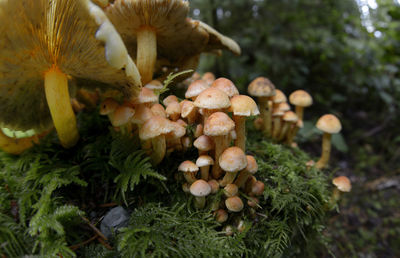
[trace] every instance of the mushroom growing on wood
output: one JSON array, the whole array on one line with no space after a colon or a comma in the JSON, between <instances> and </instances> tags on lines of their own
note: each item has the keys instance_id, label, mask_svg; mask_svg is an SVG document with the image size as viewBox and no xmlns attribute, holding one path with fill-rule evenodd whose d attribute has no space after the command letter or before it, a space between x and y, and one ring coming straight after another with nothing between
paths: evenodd
<instances>
[{"instance_id":1,"label":"mushroom growing on wood","mask_svg":"<svg viewBox=\"0 0 400 258\"><path fill-rule=\"evenodd\" d=\"M316 127L320 130L323 131L322 150L321 158L318 160L315 166L319 169L325 168L328 163L330 158L331 144L331 134L335 134L340 132L342 127L341 126L340 120L335 116L331 114L327 114L323 116L317 121Z\"/></svg>"},{"instance_id":2,"label":"mushroom growing on wood","mask_svg":"<svg viewBox=\"0 0 400 258\"><path fill-rule=\"evenodd\" d=\"M129 55L121 38L101 9L90 1L86 0L56 0L52 1L42 0L20 0L18 1L0 1L0 47L1 51L0 72L0 121L4 126L18 130L34 129L40 131L47 128L52 120L62 145L67 148L72 147L77 141L79 137L75 115L71 106L68 88L68 76L79 79L85 79L103 82L99 87L114 87L125 93L128 98L140 87L140 76L135 65Z\"/></svg>"}]
</instances>

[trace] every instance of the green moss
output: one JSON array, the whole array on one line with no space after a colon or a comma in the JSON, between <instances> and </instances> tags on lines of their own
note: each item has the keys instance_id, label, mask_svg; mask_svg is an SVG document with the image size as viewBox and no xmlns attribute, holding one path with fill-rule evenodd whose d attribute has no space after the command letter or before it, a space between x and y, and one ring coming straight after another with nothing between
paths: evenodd
<instances>
[{"instance_id":1,"label":"green moss","mask_svg":"<svg viewBox=\"0 0 400 258\"><path fill-rule=\"evenodd\" d=\"M222 225L215 222L209 209L198 211L191 206L192 198L181 190L182 179L175 175L180 162L186 159L194 160L197 154L195 150L171 155L157 167L152 167L134 138L123 138L109 131L107 119L97 115L81 113L79 117L81 140L77 146L69 150L62 149L57 142L55 135L49 135L41 144L19 156L0 153L0 240L4 243L0 247L0 253L11 257L26 254L37 254L43 256L56 256L60 254L66 257L74 256L91 257L242 257L291 256L316 252L312 245L324 242L321 231L324 227L325 212L324 207L329 196L326 177L317 169L306 170L305 163L310 157L300 150L273 144L261 138L260 134L249 127L248 153L255 155L259 168L257 178L265 183L265 190L260 202L261 208L254 213L248 210L230 218L229 223L233 223L242 218L245 222L246 230L229 237L222 232ZM114 250L108 250L95 241L74 251L69 248L90 238L94 233L83 221L82 217L87 217L96 226L108 209L100 205L109 202L126 203L131 215L130 224L109 241ZM221 198L219 193L214 199Z\"/></svg>"}]
</instances>

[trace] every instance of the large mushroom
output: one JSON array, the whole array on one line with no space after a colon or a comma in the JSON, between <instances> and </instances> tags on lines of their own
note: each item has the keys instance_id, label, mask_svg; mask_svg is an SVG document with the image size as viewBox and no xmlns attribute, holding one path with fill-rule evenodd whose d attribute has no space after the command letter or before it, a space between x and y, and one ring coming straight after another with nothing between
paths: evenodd
<instances>
[{"instance_id":1,"label":"large mushroom","mask_svg":"<svg viewBox=\"0 0 400 258\"><path fill-rule=\"evenodd\" d=\"M331 144L331 135L334 134L339 133L342 127L341 126L340 120L335 116L331 114L327 114L323 116L317 121L316 127L320 130L323 131L322 150L321 158L317 161L316 165L316 168L321 169L325 167L328 163L330 158Z\"/></svg>"},{"instance_id":2,"label":"large mushroom","mask_svg":"<svg viewBox=\"0 0 400 258\"><path fill-rule=\"evenodd\" d=\"M0 1L0 47L1 51L0 66L0 121L3 126L17 130L26 130L32 128L39 132L47 128L52 121L55 127L62 145L67 148L73 146L79 138L75 115L71 106L68 88L68 81L69 77L103 82L99 87L113 87L125 93L126 97L133 95L140 85L140 77L135 65L129 55L121 38L101 9L89 0L56 0L52 1L40 0L35 1L27 0L17 1Z\"/></svg>"}]
</instances>

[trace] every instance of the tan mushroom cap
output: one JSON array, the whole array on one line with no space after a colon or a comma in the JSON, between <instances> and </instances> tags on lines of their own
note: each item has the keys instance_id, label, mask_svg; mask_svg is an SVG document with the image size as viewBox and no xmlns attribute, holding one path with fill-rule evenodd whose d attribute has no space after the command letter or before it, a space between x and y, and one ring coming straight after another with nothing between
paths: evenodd
<instances>
[{"instance_id":1,"label":"tan mushroom cap","mask_svg":"<svg viewBox=\"0 0 400 258\"><path fill-rule=\"evenodd\" d=\"M197 110L193 102L188 100L185 100L181 102L181 114L182 118L186 118L187 117L191 114Z\"/></svg>"},{"instance_id":2,"label":"tan mushroom cap","mask_svg":"<svg viewBox=\"0 0 400 258\"><path fill-rule=\"evenodd\" d=\"M170 95L168 96L163 100L163 104L166 106L167 106L172 103L175 102L179 102L178 98L174 95Z\"/></svg>"},{"instance_id":3,"label":"tan mushroom cap","mask_svg":"<svg viewBox=\"0 0 400 258\"><path fill-rule=\"evenodd\" d=\"M235 184L227 184L224 188L224 194L226 197L230 197L235 196L238 194L239 189L237 185Z\"/></svg>"},{"instance_id":4,"label":"tan mushroom cap","mask_svg":"<svg viewBox=\"0 0 400 258\"><path fill-rule=\"evenodd\" d=\"M162 117L166 118L167 116L166 110L164 108L161 104L157 103L151 106L151 108L150 108L154 115L162 116Z\"/></svg>"},{"instance_id":5,"label":"tan mushroom cap","mask_svg":"<svg viewBox=\"0 0 400 258\"><path fill-rule=\"evenodd\" d=\"M209 85L211 85L215 80L216 79L214 74L211 72L206 72L206 74L205 72L201 78L203 80Z\"/></svg>"},{"instance_id":6,"label":"tan mushroom cap","mask_svg":"<svg viewBox=\"0 0 400 258\"><path fill-rule=\"evenodd\" d=\"M255 174L258 170L258 165L254 157L250 155L246 155L247 165L245 169L248 172L252 174Z\"/></svg>"},{"instance_id":7,"label":"tan mushroom cap","mask_svg":"<svg viewBox=\"0 0 400 258\"><path fill-rule=\"evenodd\" d=\"M234 121L226 114L222 112L216 112L212 114L211 114L206 121L204 127L204 134L208 136L214 136L227 135L230 131L234 129L235 125Z\"/></svg>"},{"instance_id":8,"label":"tan mushroom cap","mask_svg":"<svg viewBox=\"0 0 400 258\"><path fill-rule=\"evenodd\" d=\"M255 102L251 97L244 95L236 95L231 98L231 106L228 111L232 112L236 116L254 116L260 114L259 110L256 103Z\"/></svg>"},{"instance_id":9,"label":"tan mushroom cap","mask_svg":"<svg viewBox=\"0 0 400 258\"><path fill-rule=\"evenodd\" d=\"M289 109L291 109L289 104L287 102L283 102L279 104L278 109L284 112L289 111L291 110Z\"/></svg>"},{"instance_id":10,"label":"tan mushroom cap","mask_svg":"<svg viewBox=\"0 0 400 258\"><path fill-rule=\"evenodd\" d=\"M171 124L173 128L171 132L169 134L173 136L175 138L179 138L183 137L186 133L186 128L184 127L180 124L176 122L171 122Z\"/></svg>"},{"instance_id":11,"label":"tan mushroom cap","mask_svg":"<svg viewBox=\"0 0 400 258\"><path fill-rule=\"evenodd\" d=\"M278 109L276 110L274 110L272 114L273 118L274 117L282 116L286 113Z\"/></svg>"},{"instance_id":12,"label":"tan mushroom cap","mask_svg":"<svg viewBox=\"0 0 400 258\"><path fill-rule=\"evenodd\" d=\"M207 155L202 155L198 157L196 161L196 165L199 167L209 166L214 164L214 162L213 158Z\"/></svg>"},{"instance_id":13,"label":"tan mushroom cap","mask_svg":"<svg viewBox=\"0 0 400 258\"><path fill-rule=\"evenodd\" d=\"M154 91L148 88L144 87L143 87L139 93L140 94L131 101L135 104L153 103L157 103L158 101L158 97L154 92Z\"/></svg>"},{"instance_id":14,"label":"tan mushroom cap","mask_svg":"<svg viewBox=\"0 0 400 258\"><path fill-rule=\"evenodd\" d=\"M210 137L206 135L201 135L195 140L193 144L198 150L203 151L208 151L214 149L214 143L211 137Z\"/></svg>"},{"instance_id":15,"label":"tan mushroom cap","mask_svg":"<svg viewBox=\"0 0 400 258\"><path fill-rule=\"evenodd\" d=\"M197 165L191 161L187 160L188 161L184 161L179 165L178 170L178 171L185 172L197 172L199 169Z\"/></svg>"},{"instance_id":16,"label":"tan mushroom cap","mask_svg":"<svg viewBox=\"0 0 400 258\"><path fill-rule=\"evenodd\" d=\"M210 185L204 180L201 179L197 180L190 186L190 190L191 194L197 197L204 197L210 194L211 193L211 189Z\"/></svg>"},{"instance_id":17,"label":"tan mushroom cap","mask_svg":"<svg viewBox=\"0 0 400 258\"><path fill-rule=\"evenodd\" d=\"M153 80L151 81L144 86L146 88L153 90L161 90L163 88L163 84L159 81L157 80Z\"/></svg>"},{"instance_id":18,"label":"tan mushroom cap","mask_svg":"<svg viewBox=\"0 0 400 258\"><path fill-rule=\"evenodd\" d=\"M326 133L333 134L339 133L341 131L342 127L339 119L334 115L330 114L326 114L319 118L319 119L317 122L316 127L320 130Z\"/></svg>"},{"instance_id":19,"label":"tan mushroom cap","mask_svg":"<svg viewBox=\"0 0 400 258\"><path fill-rule=\"evenodd\" d=\"M249 85L248 88L248 92L251 96L260 97L270 97L275 95L275 87L274 85L268 78L264 77L258 77L252 81Z\"/></svg>"},{"instance_id":20,"label":"tan mushroom cap","mask_svg":"<svg viewBox=\"0 0 400 258\"><path fill-rule=\"evenodd\" d=\"M246 168L247 164L247 159L245 154L241 148L234 146L235 147L230 147L224 150L224 151L219 158L219 164L222 169L227 172L236 172Z\"/></svg>"},{"instance_id":21,"label":"tan mushroom cap","mask_svg":"<svg viewBox=\"0 0 400 258\"><path fill-rule=\"evenodd\" d=\"M208 109L222 109L227 108L231 105L230 102L228 95L222 91L218 89L212 87L205 90L197 96L196 101L195 99L194 104L196 107Z\"/></svg>"},{"instance_id":22,"label":"tan mushroom cap","mask_svg":"<svg viewBox=\"0 0 400 258\"><path fill-rule=\"evenodd\" d=\"M162 134L166 134L171 132L174 128L170 121L167 119L160 116L153 116L151 119L147 120L139 130L139 135L140 139L145 140L147 140L153 138Z\"/></svg>"},{"instance_id":23,"label":"tan mushroom cap","mask_svg":"<svg viewBox=\"0 0 400 258\"><path fill-rule=\"evenodd\" d=\"M69 1L65 0L57 0L51 1L39 0L33 1L0 1L0 47L1 51L0 66L0 125L17 130L26 130L34 128L38 131L46 130L52 122L44 91L44 74L49 70L55 67L64 74L80 81L90 82L79 85L95 85L102 90L113 88L123 93L128 97L136 92L140 87L140 76L135 65L129 55L121 38L101 9L90 1L84 0ZM95 84L95 80L104 83Z\"/></svg>"},{"instance_id":24,"label":"tan mushroom cap","mask_svg":"<svg viewBox=\"0 0 400 258\"><path fill-rule=\"evenodd\" d=\"M196 97L202 92L208 88L211 87L203 80L196 80L190 84L185 94L185 98L192 98Z\"/></svg>"},{"instance_id":25,"label":"tan mushroom cap","mask_svg":"<svg viewBox=\"0 0 400 258\"><path fill-rule=\"evenodd\" d=\"M287 98L286 96L281 90L277 89L275 91L276 93L272 100L273 102L273 103L277 104L280 103L287 102Z\"/></svg>"},{"instance_id":26,"label":"tan mushroom cap","mask_svg":"<svg viewBox=\"0 0 400 258\"><path fill-rule=\"evenodd\" d=\"M243 201L237 196L232 196L234 197L230 197L225 200L225 204L228 210L232 212L240 212L244 207Z\"/></svg>"},{"instance_id":27,"label":"tan mushroom cap","mask_svg":"<svg viewBox=\"0 0 400 258\"><path fill-rule=\"evenodd\" d=\"M210 86L218 89L224 92L231 98L236 95L239 95L239 91L238 90L232 81L226 78L221 77L221 78L216 79Z\"/></svg>"},{"instance_id":28,"label":"tan mushroom cap","mask_svg":"<svg viewBox=\"0 0 400 258\"><path fill-rule=\"evenodd\" d=\"M291 104L296 106L307 107L313 104L313 100L310 94L303 90L297 90L295 91L289 95L289 100Z\"/></svg>"},{"instance_id":29,"label":"tan mushroom cap","mask_svg":"<svg viewBox=\"0 0 400 258\"><path fill-rule=\"evenodd\" d=\"M284 121L289 122L297 122L298 118L298 116L292 111L288 111L286 112L285 112L282 118Z\"/></svg>"},{"instance_id":30,"label":"tan mushroom cap","mask_svg":"<svg viewBox=\"0 0 400 258\"><path fill-rule=\"evenodd\" d=\"M333 179L332 182L338 189L339 190L343 192L350 192L351 190L351 183L347 176L340 176Z\"/></svg>"},{"instance_id":31,"label":"tan mushroom cap","mask_svg":"<svg viewBox=\"0 0 400 258\"><path fill-rule=\"evenodd\" d=\"M154 115L154 114L151 110L151 109L145 106L139 106L135 109L135 113L131 119L131 122L135 124L144 124L147 120L151 119Z\"/></svg>"},{"instance_id":32,"label":"tan mushroom cap","mask_svg":"<svg viewBox=\"0 0 400 258\"><path fill-rule=\"evenodd\" d=\"M119 107L115 109L114 115L112 117L111 122L113 126L121 126L128 123L131 119L135 113L135 110L127 106L119 106Z\"/></svg>"},{"instance_id":33,"label":"tan mushroom cap","mask_svg":"<svg viewBox=\"0 0 400 258\"><path fill-rule=\"evenodd\" d=\"M179 119L181 112L181 107L179 103L177 102L172 102L167 106L166 111L167 115L170 119L175 121L175 120Z\"/></svg>"},{"instance_id":34,"label":"tan mushroom cap","mask_svg":"<svg viewBox=\"0 0 400 258\"><path fill-rule=\"evenodd\" d=\"M100 107L99 113L102 115L107 115L115 111L115 110L119 105L117 101L115 99L111 98L107 98L101 102Z\"/></svg>"}]
</instances>

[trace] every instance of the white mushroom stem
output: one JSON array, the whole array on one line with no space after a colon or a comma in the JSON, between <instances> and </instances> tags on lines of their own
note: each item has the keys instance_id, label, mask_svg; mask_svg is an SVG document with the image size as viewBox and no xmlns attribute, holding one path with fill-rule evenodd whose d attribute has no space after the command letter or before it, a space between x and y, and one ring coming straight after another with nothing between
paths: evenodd
<instances>
[{"instance_id":1,"label":"white mushroom stem","mask_svg":"<svg viewBox=\"0 0 400 258\"><path fill-rule=\"evenodd\" d=\"M260 97L259 99L260 111L261 119L262 117L263 121L264 134L266 134L266 136L271 136L271 109L269 106L269 102L267 97Z\"/></svg>"},{"instance_id":2,"label":"white mushroom stem","mask_svg":"<svg viewBox=\"0 0 400 258\"><path fill-rule=\"evenodd\" d=\"M143 26L137 33L137 58L136 63L141 76L142 82L143 85L151 81L153 76L153 73L157 56L157 46L156 31L152 28L147 26Z\"/></svg>"},{"instance_id":3,"label":"white mushroom stem","mask_svg":"<svg viewBox=\"0 0 400 258\"><path fill-rule=\"evenodd\" d=\"M55 66L45 73L44 83L45 93L51 116L60 141L63 147L69 148L75 145L79 138L79 135L77 127L76 118L71 105L70 98L68 90L68 82L66 74L63 73Z\"/></svg>"},{"instance_id":4,"label":"white mushroom stem","mask_svg":"<svg viewBox=\"0 0 400 258\"><path fill-rule=\"evenodd\" d=\"M151 159L154 164L159 164L163 159L165 155L166 151L166 142L165 137L164 135L160 135L151 139L153 152L151 154Z\"/></svg>"},{"instance_id":5,"label":"white mushroom stem","mask_svg":"<svg viewBox=\"0 0 400 258\"><path fill-rule=\"evenodd\" d=\"M251 177L251 173L250 173L245 169L243 169L239 174L234 183L235 184L239 187L237 188L243 188L246 182L249 177L250 175Z\"/></svg>"},{"instance_id":6,"label":"white mushroom stem","mask_svg":"<svg viewBox=\"0 0 400 258\"><path fill-rule=\"evenodd\" d=\"M295 106L295 112L299 120L303 120L304 111L304 107L300 106Z\"/></svg>"},{"instance_id":7,"label":"white mushroom stem","mask_svg":"<svg viewBox=\"0 0 400 258\"><path fill-rule=\"evenodd\" d=\"M214 179L217 179L221 177L222 173L222 171L219 164L219 158L223 151L227 148L228 148L228 136L217 136L213 137L215 145L215 153L214 164L212 170L212 174Z\"/></svg>"},{"instance_id":8,"label":"white mushroom stem","mask_svg":"<svg viewBox=\"0 0 400 258\"><path fill-rule=\"evenodd\" d=\"M196 208L200 209L204 208L206 202L206 198L204 196L202 197L195 197L194 201L194 205Z\"/></svg>"},{"instance_id":9,"label":"white mushroom stem","mask_svg":"<svg viewBox=\"0 0 400 258\"><path fill-rule=\"evenodd\" d=\"M225 175L222 180L219 184L220 184L220 186L224 187L229 184L230 184L234 181L237 174L237 170L236 172L226 172Z\"/></svg>"},{"instance_id":10,"label":"white mushroom stem","mask_svg":"<svg viewBox=\"0 0 400 258\"><path fill-rule=\"evenodd\" d=\"M202 166L204 167L200 167L201 173L201 179L206 180L204 181L208 181L209 175L209 166Z\"/></svg>"},{"instance_id":11,"label":"white mushroom stem","mask_svg":"<svg viewBox=\"0 0 400 258\"><path fill-rule=\"evenodd\" d=\"M244 116L235 116L234 114L233 118L235 122L236 137L237 137L235 141L235 146L236 146L240 148L245 152L246 136L246 126L245 128L246 117Z\"/></svg>"},{"instance_id":12,"label":"white mushroom stem","mask_svg":"<svg viewBox=\"0 0 400 258\"><path fill-rule=\"evenodd\" d=\"M322 152L321 157L316 164L316 168L320 169L325 168L328 163L330 158L331 146L331 134L325 133L323 134L322 147Z\"/></svg>"}]
</instances>

